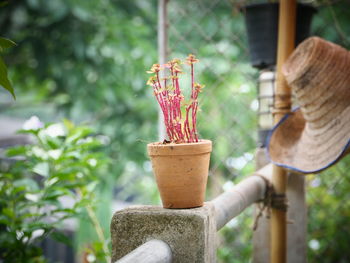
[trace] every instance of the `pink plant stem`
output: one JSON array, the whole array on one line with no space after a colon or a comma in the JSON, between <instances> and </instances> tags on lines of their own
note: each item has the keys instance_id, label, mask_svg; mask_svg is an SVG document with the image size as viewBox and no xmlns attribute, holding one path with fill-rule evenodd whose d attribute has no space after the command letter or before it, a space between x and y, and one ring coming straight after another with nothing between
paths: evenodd
<instances>
[{"instance_id":1,"label":"pink plant stem","mask_svg":"<svg viewBox=\"0 0 350 263\"><path fill-rule=\"evenodd\" d=\"M195 82L194 77L194 66L192 62L191 64L191 100L192 98L191 108L192 114L191 113L192 120L192 124L191 137L195 142L199 142L198 141L196 129L196 119L197 107L196 109L197 99L198 93L196 92L194 82Z\"/></svg>"},{"instance_id":2,"label":"pink plant stem","mask_svg":"<svg viewBox=\"0 0 350 263\"><path fill-rule=\"evenodd\" d=\"M198 90L194 90L194 96L192 104L193 105L192 112L192 132L194 136L196 142L198 142L198 138L196 124L196 119L198 107Z\"/></svg>"},{"instance_id":3,"label":"pink plant stem","mask_svg":"<svg viewBox=\"0 0 350 263\"><path fill-rule=\"evenodd\" d=\"M171 139L172 141L173 137L171 127L169 124L169 115L167 99L165 88L165 86L163 92L159 76L159 72L158 71L156 75L157 77L157 83L158 87L157 94L159 94L160 100L162 102L163 108L164 121L166 128L167 133L170 141Z\"/></svg>"},{"instance_id":4,"label":"pink plant stem","mask_svg":"<svg viewBox=\"0 0 350 263\"><path fill-rule=\"evenodd\" d=\"M167 90L167 97L169 101L169 107L170 121L170 125L173 135L173 139L178 140L178 135L176 131L175 121L176 119L176 114L174 111L175 103L176 103L173 96L173 92ZM171 74L172 84L174 86L173 72L173 67L172 65L170 70Z\"/></svg>"},{"instance_id":5,"label":"pink plant stem","mask_svg":"<svg viewBox=\"0 0 350 263\"><path fill-rule=\"evenodd\" d=\"M192 127L194 136L196 142L198 142L198 138L196 124L196 118L197 114L198 104L197 99L196 102L194 106L193 113L193 117L192 115L193 120L192 124L194 125Z\"/></svg>"},{"instance_id":6,"label":"pink plant stem","mask_svg":"<svg viewBox=\"0 0 350 263\"><path fill-rule=\"evenodd\" d=\"M173 139L178 139L178 134L177 136L176 128L174 122L174 121L176 118L176 114L174 114L174 106L175 102L173 96L169 96L173 94L168 92L170 91L167 90L167 97L169 101L169 108L168 108L170 116L170 121L169 125L173 135ZM170 69L172 84L174 87L173 71L174 73L173 66L174 65L171 65Z\"/></svg>"},{"instance_id":7,"label":"pink plant stem","mask_svg":"<svg viewBox=\"0 0 350 263\"><path fill-rule=\"evenodd\" d=\"M170 139L174 139L175 135L174 133L173 120L172 107L173 107L172 103L173 105L172 99L169 95L169 93L170 92L166 91L166 97L168 102L168 106L169 122L169 126L172 134L172 138Z\"/></svg>"},{"instance_id":8,"label":"pink plant stem","mask_svg":"<svg viewBox=\"0 0 350 263\"><path fill-rule=\"evenodd\" d=\"M157 100L163 113L164 121L166 128L167 133L169 136L170 132L167 124L168 123L167 114L163 99L158 90L154 89L154 92Z\"/></svg>"},{"instance_id":9,"label":"pink plant stem","mask_svg":"<svg viewBox=\"0 0 350 263\"><path fill-rule=\"evenodd\" d=\"M162 111L163 113L164 121L166 129L166 131L169 137L172 135L170 135L171 133L169 129L169 126L167 124L168 122L166 108L165 110L164 105L161 105L162 101L161 103L161 99L158 99L158 101L161 106Z\"/></svg>"},{"instance_id":10,"label":"pink plant stem","mask_svg":"<svg viewBox=\"0 0 350 263\"><path fill-rule=\"evenodd\" d=\"M192 106L193 105L191 105L186 108L186 116L185 125L185 129L188 135L187 142L193 142L193 138L190 127L189 120L189 114L191 110Z\"/></svg>"},{"instance_id":11,"label":"pink plant stem","mask_svg":"<svg viewBox=\"0 0 350 263\"><path fill-rule=\"evenodd\" d=\"M191 65L191 99L194 99L194 67L192 62Z\"/></svg>"},{"instance_id":12,"label":"pink plant stem","mask_svg":"<svg viewBox=\"0 0 350 263\"><path fill-rule=\"evenodd\" d=\"M181 140L184 140L184 136L182 133L181 121L180 120L182 119L181 106L181 91L179 87L179 84L178 75L179 74L175 73L176 78L175 79L175 91L176 95L175 96L176 100L176 104L175 107L177 119L179 120L177 123L177 131Z\"/></svg>"}]
</instances>

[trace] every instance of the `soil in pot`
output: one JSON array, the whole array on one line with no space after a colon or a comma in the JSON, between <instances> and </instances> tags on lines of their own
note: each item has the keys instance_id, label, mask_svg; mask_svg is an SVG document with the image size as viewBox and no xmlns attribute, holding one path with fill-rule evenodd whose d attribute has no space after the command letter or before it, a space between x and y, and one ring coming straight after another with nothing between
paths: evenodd
<instances>
[{"instance_id":1,"label":"soil in pot","mask_svg":"<svg viewBox=\"0 0 350 263\"><path fill-rule=\"evenodd\" d=\"M212 150L212 143L208 140L202 140L197 143L190 143L176 144L172 143L168 144L158 143L152 143L147 145L149 157L151 158L153 170L164 208L190 208L203 206L207 182L210 158L210 154Z\"/></svg>"}]
</instances>

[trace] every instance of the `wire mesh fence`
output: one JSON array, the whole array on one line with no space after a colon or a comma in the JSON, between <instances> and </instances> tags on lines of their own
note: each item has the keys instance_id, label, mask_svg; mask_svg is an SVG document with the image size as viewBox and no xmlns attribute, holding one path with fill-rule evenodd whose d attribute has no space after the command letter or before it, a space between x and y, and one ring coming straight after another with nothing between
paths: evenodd
<instances>
[{"instance_id":1,"label":"wire mesh fence","mask_svg":"<svg viewBox=\"0 0 350 263\"><path fill-rule=\"evenodd\" d=\"M213 147L209 184L209 200L234 184L254 169L252 162L256 146L256 124L258 105L257 100L256 87L258 72L250 68L243 18L233 2L220 0L212 1L195 1L168 1L168 12L169 58L180 57L190 53L195 54L199 59L197 70L197 80L206 86L200 98L201 111L198 117L198 129L202 138L212 139ZM252 251L251 238L252 210L249 209L233 220L221 231L218 258L223 262L244 262L249 259Z\"/></svg>"},{"instance_id":2,"label":"wire mesh fence","mask_svg":"<svg viewBox=\"0 0 350 263\"><path fill-rule=\"evenodd\" d=\"M233 7L231 1L170 1L168 5L169 19L169 57L180 57L188 53L194 53L200 60L197 70L198 74L198 81L206 85L200 98L201 108L198 124L201 137L210 139L214 141L213 160L211 166L212 180L219 177L214 174L223 173L230 176L232 180L237 175L237 171L243 169L252 158L255 146L256 136L255 130L256 116L255 112L258 106L256 98L256 72L249 67L243 20L239 13L232 13Z\"/></svg>"},{"instance_id":3,"label":"wire mesh fence","mask_svg":"<svg viewBox=\"0 0 350 263\"><path fill-rule=\"evenodd\" d=\"M209 1L195 0L189 1L179 0L167 2L168 16L168 35L169 39L168 48L169 58L180 57L190 53L195 54L201 61L197 69L198 81L207 86L201 95L200 102L202 110L199 114L198 121L198 129L202 138L211 139L214 144L209 181L209 199L230 187L254 170L253 158L257 143L257 115L259 108L257 97L257 87L259 72L250 68L243 14L239 10L238 1L220 0ZM346 158L334 167L318 175L307 176L307 198L309 222L308 227L308 262L345 262L350 258L345 246L349 243L350 226L346 222L350 214L350 203L349 199L350 177L347 173L350 167L350 159ZM220 244L218 252L218 261L223 262L248 262L252 257L252 209L247 209L244 213L230 222L220 233ZM317 34L321 35L322 17L328 15L320 12L321 17L316 20L316 28ZM335 235L341 244L333 242ZM331 22L333 17L329 17L325 21Z\"/></svg>"}]
</instances>

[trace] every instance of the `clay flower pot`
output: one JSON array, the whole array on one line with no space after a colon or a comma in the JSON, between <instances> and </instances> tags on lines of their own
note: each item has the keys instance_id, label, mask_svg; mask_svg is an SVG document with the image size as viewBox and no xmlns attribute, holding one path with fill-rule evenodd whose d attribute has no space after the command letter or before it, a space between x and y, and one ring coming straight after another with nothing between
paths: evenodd
<instances>
[{"instance_id":1,"label":"clay flower pot","mask_svg":"<svg viewBox=\"0 0 350 263\"><path fill-rule=\"evenodd\" d=\"M168 144L158 143L152 143L147 145L149 155L151 159L153 170L161 197L164 208L190 208L203 206L209 168L210 154L212 150L212 142L208 140L201 140L197 143L188 143L178 144L172 143Z\"/></svg>"}]
</instances>

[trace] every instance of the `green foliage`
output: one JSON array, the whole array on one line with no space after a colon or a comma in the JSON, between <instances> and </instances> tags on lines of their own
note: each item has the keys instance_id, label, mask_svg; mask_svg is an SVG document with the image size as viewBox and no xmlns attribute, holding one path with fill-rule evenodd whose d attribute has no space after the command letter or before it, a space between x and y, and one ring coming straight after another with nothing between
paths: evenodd
<instances>
[{"instance_id":1,"label":"green foliage","mask_svg":"<svg viewBox=\"0 0 350 263\"><path fill-rule=\"evenodd\" d=\"M218 262L226 262L233 263L250 262L251 257L253 248L252 243L252 239L253 233L252 228L253 222L252 211L252 207L247 209L241 214L226 224L226 226L219 231L220 241L220 245L217 251Z\"/></svg>"},{"instance_id":2,"label":"green foliage","mask_svg":"<svg viewBox=\"0 0 350 263\"><path fill-rule=\"evenodd\" d=\"M350 251L348 250L350 227L349 223L350 209L350 180L348 173L350 166L350 158L348 156L334 166L318 175L311 175L307 177L308 189L307 201L308 205L308 261L312 263L315 262L349 262L350 256Z\"/></svg>"},{"instance_id":3,"label":"green foliage","mask_svg":"<svg viewBox=\"0 0 350 263\"><path fill-rule=\"evenodd\" d=\"M90 128L83 126L75 126L70 122L66 120L62 123L50 124L42 128L27 130L21 130L21 133L31 134L36 143L29 145L21 146L8 149L7 155L14 162L10 165L3 165L0 175L0 226L2 230L0 234L0 254L5 262L43 262L42 252L38 246L38 242L48 236L60 242L71 243L62 233L61 229L67 219L76 218L84 214L87 207L93 207L95 200L95 191L101 178L98 176L108 163L106 156L100 151L103 146L99 139L93 136ZM71 200L73 205L68 205L63 202L64 198Z\"/></svg>"},{"instance_id":4,"label":"green foliage","mask_svg":"<svg viewBox=\"0 0 350 263\"><path fill-rule=\"evenodd\" d=\"M110 144L106 150L109 156L114 160L109 175L114 177L112 181L126 173L126 164L131 160L143 172L143 165L147 158L145 151L146 142L157 140L157 105L153 102L152 94L146 86L147 74L143 71L157 58L156 23L157 14L156 1L105 1L61 0L54 1L38 0L24 0L22 1L10 1L8 5L0 9L0 34L12 39L18 44L16 50L12 49L6 57L11 79L16 85L17 103L12 107L7 107L5 113L15 116L28 118L28 105L30 105L31 115L35 114L47 120L62 116L77 122L89 123L100 133L107 135L110 139ZM142 177L141 173L132 176ZM104 191L112 191L112 187ZM151 204L150 198L146 201Z\"/></svg>"},{"instance_id":5,"label":"green foliage","mask_svg":"<svg viewBox=\"0 0 350 263\"><path fill-rule=\"evenodd\" d=\"M5 89L10 92L14 99L15 99L15 96L13 88L8 78L7 68L2 58L0 56L0 85ZM0 53L2 53L7 49L16 45L14 42L8 39L0 37Z\"/></svg>"},{"instance_id":6,"label":"green foliage","mask_svg":"<svg viewBox=\"0 0 350 263\"><path fill-rule=\"evenodd\" d=\"M86 123L95 128L96 132L107 135L109 142L104 151L114 160L104 175L104 180L100 183L97 195L104 200L97 208L98 217L105 234L109 232L111 213L111 199L116 191L119 199L132 201L136 199L150 205L159 196L149 170L145 171L147 164L145 150L146 142L157 140L157 106L152 101L152 94L145 86L147 75L144 71L157 57L156 24L157 12L156 1L105 1L59 0L52 1L40 0L24 0L22 1L11 1L4 7L0 8L0 34L14 40L19 46L8 51L5 57L11 79L16 86L17 103L2 110L2 114L25 118L35 114L46 120L51 121L63 116L79 123ZM77 246L80 251L96 236L94 226L86 220L81 220ZM119 177L119 190L112 192ZM153 187L151 195L148 187ZM89 217L86 213L84 219Z\"/></svg>"},{"instance_id":7,"label":"green foliage","mask_svg":"<svg viewBox=\"0 0 350 263\"><path fill-rule=\"evenodd\" d=\"M350 1L337 1L325 0L321 1L323 5L318 8L318 12L315 16L313 23L313 30L314 34L322 37L330 41L338 44L348 49L350 48L350 30L348 26L348 18L350 14Z\"/></svg>"}]
</instances>

